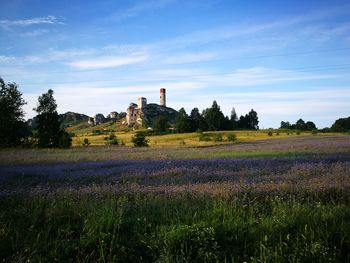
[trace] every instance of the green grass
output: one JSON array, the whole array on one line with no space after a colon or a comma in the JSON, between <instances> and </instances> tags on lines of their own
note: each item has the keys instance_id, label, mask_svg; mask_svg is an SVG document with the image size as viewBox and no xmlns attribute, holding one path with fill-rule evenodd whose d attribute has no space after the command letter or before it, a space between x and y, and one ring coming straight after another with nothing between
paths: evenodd
<instances>
[{"instance_id":1,"label":"green grass","mask_svg":"<svg viewBox=\"0 0 350 263\"><path fill-rule=\"evenodd\" d=\"M246 195L213 197L203 195L197 196L181 196L129 195L119 196L105 195L92 197L88 195L72 196L67 194L53 197L36 196L29 198L22 196L2 198L0 202L0 258L8 262L52 262L56 261L91 262L269 262L348 262L350 247L350 223L348 219L350 212L348 200L336 201L343 193L332 193L295 195L287 194L283 197L276 195Z\"/></svg>"}]
</instances>

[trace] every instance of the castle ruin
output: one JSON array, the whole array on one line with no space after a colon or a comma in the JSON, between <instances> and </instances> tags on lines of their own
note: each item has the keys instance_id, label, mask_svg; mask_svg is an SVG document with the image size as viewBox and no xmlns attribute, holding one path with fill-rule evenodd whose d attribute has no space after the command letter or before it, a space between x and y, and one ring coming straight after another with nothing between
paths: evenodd
<instances>
[{"instance_id":1,"label":"castle ruin","mask_svg":"<svg viewBox=\"0 0 350 263\"><path fill-rule=\"evenodd\" d=\"M133 103L130 103L129 107L127 109L126 121L128 125L137 124L142 125L143 121L143 113L142 109L146 107L147 105L147 99L143 97L140 97L137 104ZM166 89L162 88L160 90L160 106L166 107Z\"/></svg>"}]
</instances>

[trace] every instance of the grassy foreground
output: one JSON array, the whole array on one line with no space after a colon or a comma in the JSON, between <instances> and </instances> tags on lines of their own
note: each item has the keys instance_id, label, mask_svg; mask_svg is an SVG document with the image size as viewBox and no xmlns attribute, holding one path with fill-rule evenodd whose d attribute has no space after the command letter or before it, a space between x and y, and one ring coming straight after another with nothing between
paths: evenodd
<instances>
[{"instance_id":1,"label":"grassy foreground","mask_svg":"<svg viewBox=\"0 0 350 263\"><path fill-rule=\"evenodd\" d=\"M0 152L0 261L7 262L350 262L350 139L346 136L310 136L252 142L201 148L180 147L137 149L126 147L93 147L64 150L5 150Z\"/></svg>"},{"instance_id":2,"label":"grassy foreground","mask_svg":"<svg viewBox=\"0 0 350 263\"><path fill-rule=\"evenodd\" d=\"M18 197L3 198L0 202L1 213L0 234L0 257L6 261L25 262L138 262L349 262L350 241L349 198L344 198L344 193L335 191L321 194L311 193L302 193L295 195L286 193L274 194L251 194L247 193L234 197L213 197L202 195L196 197L187 195L180 196L134 195L117 196L113 195L95 196L86 195L80 196L61 195L54 197L37 196L32 198Z\"/></svg>"}]
</instances>

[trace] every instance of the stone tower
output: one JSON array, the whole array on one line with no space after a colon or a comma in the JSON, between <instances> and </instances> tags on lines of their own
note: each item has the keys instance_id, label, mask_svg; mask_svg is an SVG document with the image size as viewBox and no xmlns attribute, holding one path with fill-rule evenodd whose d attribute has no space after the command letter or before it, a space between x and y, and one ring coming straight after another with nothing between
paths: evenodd
<instances>
[{"instance_id":1,"label":"stone tower","mask_svg":"<svg viewBox=\"0 0 350 263\"><path fill-rule=\"evenodd\" d=\"M160 105L165 107L166 105L166 90L163 88L161 88L160 91Z\"/></svg>"},{"instance_id":2,"label":"stone tower","mask_svg":"<svg viewBox=\"0 0 350 263\"><path fill-rule=\"evenodd\" d=\"M138 98L138 108L141 109L147 105L147 99L143 97L139 97L141 98Z\"/></svg>"}]
</instances>

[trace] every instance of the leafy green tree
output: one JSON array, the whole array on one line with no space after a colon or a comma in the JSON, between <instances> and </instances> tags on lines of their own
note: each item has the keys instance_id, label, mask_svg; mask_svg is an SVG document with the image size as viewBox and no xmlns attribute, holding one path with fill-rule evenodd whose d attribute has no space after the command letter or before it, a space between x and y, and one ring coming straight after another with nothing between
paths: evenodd
<instances>
[{"instance_id":1,"label":"leafy green tree","mask_svg":"<svg viewBox=\"0 0 350 263\"><path fill-rule=\"evenodd\" d=\"M291 125L290 122L286 121L288 122L281 121L281 123L280 128L283 129L291 129Z\"/></svg>"},{"instance_id":2,"label":"leafy green tree","mask_svg":"<svg viewBox=\"0 0 350 263\"><path fill-rule=\"evenodd\" d=\"M39 114L37 115L38 121L36 131L37 129L38 147L59 147L66 148L71 146L71 139L69 139L70 135L62 129L60 127L61 125L57 111L57 105L55 100L53 96L53 90L49 89L47 93L42 94L38 99L38 106L34 110Z\"/></svg>"},{"instance_id":3,"label":"leafy green tree","mask_svg":"<svg viewBox=\"0 0 350 263\"><path fill-rule=\"evenodd\" d=\"M191 131L192 131L203 130L201 131L207 130L207 128L203 117L200 113L198 108L193 108L191 112L189 118L190 118L191 126Z\"/></svg>"},{"instance_id":4,"label":"leafy green tree","mask_svg":"<svg viewBox=\"0 0 350 263\"><path fill-rule=\"evenodd\" d=\"M305 124L305 126L306 130L312 131L310 130L316 130L317 128L314 122L310 121L307 121Z\"/></svg>"},{"instance_id":5,"label":"leafy green tree","mask_svg":"<svg viewBox=\"0 0 350 263\"><path fill-rule=\"evenodd\" d=\"M219 130L223 130L225 125L225 117L221 110L220 111L220 107L215 100L214 100L211 108L206 109L204 112L203 116L206 123L208 127L208 130L212 130L216 131Z\"/></svg>"},{"instance_id":6,"label":"leafy green tree","mask_svg":"<svg viewBox=\"0 0 350 263\"><path fill-rule=\"evenodd\" d=\"M145 133L143 132L138 132L132 137L131 141L134 145L136 147L147 147L148 145L149 140L146 137Z\"/></svg>"},{"instance_id":7,"label":"leafy green tree","mask_svg":"<svg viewBox=\"0 0 350 263\"><path fill-rule=\"evenodd\" d=\"M331 131L339 132L343 132L350 131L350 117L346 117L348 118L340 118L335 121L335 122L331 127Z\"/></svg>"},{"instance_id":8,"label":"leafy green tree","mask_svg":"<svg viewBox=\"0 0 350 263\"><path fill-rule=\"evenodd\" d=\"M26 103L22 98L22 93L18 89L17 83L11 83L5 84L4 80L0 76L0 147L7 147L19 145L21 143L21 139L29 135L28 129L23 119L24 115L24 112L22 108Z\"/></svg>"},{"instance_id":9,"label":"leafy green tree","mask_svg":"<svg viewBox=\"0 0 350 263\"><path fill-rule=\"evenodd\" d=\"M257 112L252 109L251 110L246 116L248 127L246 128L251 129L257 130L258 128L259 130L258 122L259 124Z\"/></svg>"},{"instance_id":10,"label":"leafy green tree","mask_svg":"<svg viewBox=\"0 0 350 263\"><path fill-rule=\"evenodd\" d=\"M297 128L295 129L302 130L306 130L306 124L304 120L300 119L296 122L295 127Z\"/></svg>"},{"instance_id":11,"label":"leafy green tree","mask_svg":"<svg viewBox=\"0 0 350 263\"><path fill-rule=\"evenodd\" d=\"M181 108L177 114L176 117L176 125L175 123L176 130L180 133L191 132L192 129L191 124L190 118L187 114L184 108Z\"/></svg>"},{"instance_id":12,"label":"leafy green tree","mask_svg":"<svg viewBox=\"0 0 350 263\"><path fill-rule=\"evenodd\" d=\"M169 121L168 117L165 116L161 116L157 118L154 124L154 130L158 131L156 132L161 132L163 133L168 131L170 127L169 122Z\"/></svg>"}]
</instances>

